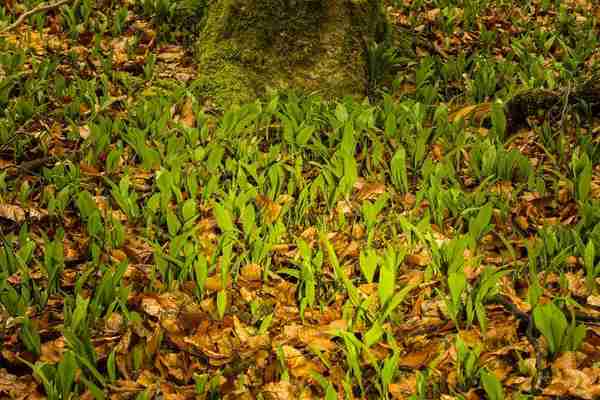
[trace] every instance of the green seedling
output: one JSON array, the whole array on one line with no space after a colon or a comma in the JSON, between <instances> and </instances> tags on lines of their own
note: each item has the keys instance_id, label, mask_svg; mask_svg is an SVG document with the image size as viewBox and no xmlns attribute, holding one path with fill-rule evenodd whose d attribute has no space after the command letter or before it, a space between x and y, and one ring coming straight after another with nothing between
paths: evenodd
<instances>
[{"instance_id":1,"label":"green seedling","mask_svg":"<svg viewBox=\"0 0 600 400\"><path fill-rule=\"evenodd\" d=\"M586 327L582 324L577 324L575 318L569 323L562 310L552 302L545 304L538 304L533 311L533 319L536 327L544 337L548 344L548 352L550 357L554 358L563 351L576 351L581 345L586 334Z\"/></svg>"},{"instance_id":2,"label":"green seedling","mask_svg":"<svg viewBox=\"0 0 600 400\"><path fill-rule=\"evenodd\" d=\"M388 195L385 194L381 196L373 203L367 200L362 205L361 210L363 218L364 219L367 231L367 246L370 246L373 239L375 233L374 229L376 224L378 220L378 217L381 212L387 205Z\"/></svg>"},{"instance_id":3,"label":"green seedling","mask_svg":"<svg viewBox=\"0 0 600 400\"><path fill-rule=\"evenodd\" d=\"M378 266L381 264L381 258L374 249L367 249L361 251L359 258L359 265L363 276L368 283L372 283Z\"/></svg>"},{"instance_id":4,"label":"green seedling","mask_svg":"<svg viewBox=\"0 0 600 400\"><path fill-rule=\"evenodd\" d=\"M593 291L596 289L595 280L598 275L600 275L600 263L595 263L595 247L594 243L591 239L585 248L584 253L584 264L586 272L586 283L588 290Z\"/></svg>"},{"instance_id":5,"label":"green seedling","mask_svg":"<svg viewBox=\"0 0 600 400\"><path fill-rule=\"evenodd\" d=\"M575 198L580 202L584 203L589 199L591 191L592 168L592 164L586 152L581 155L576 152L572 155L571 168L574 179L573 182Z\"/></svg>"},{"instance_id":6,"label":"green seedling","mask_svg":"<svg viewBox=\"0 0 600 400\"><path fill-rule=\"evenodd\" d=\"M60 278L65 265L64 258L64 254L62 236L57 234L58 237L51 241L45 237L44 252L44 259L43 266L48 279L48 293L53 294L59 291L60 287Z\"/></svg>"},{"instance_id":7,"label":"green seedling","mask_svg":"<svg viewBox=\"0 0 600 400\"><path fill-rule=\"evenodd\" d=\"M479 373L480 369L479 362L479 357L482 349L480 345L478 345L471 347L464 342L458 335L455 342L457 361L457 374L459 386L461 389L465 391L476 385L479 378Z\"/></svg>"},{"instance_id":8,"label":"green seedling","mask_svg":"<svg viewBox=\"0 0 600 400\"><path fill-rule=\"evenodd\" d=\"M112 189L111 192L114 200L128 217L129 219L134 220L140 216L140 210L137 203L138 199L138 196L136 192L131 186L130 180L128 176L125 176L120 179L118 186L110 181L108 182Z\"/></svg>"},{"instance_id":9,"label":"green seedling","mask_svg":"<svg viewBox=\"0 0 600 400\"><path fill-rule=\"evenodd\" d=\"M488 400L504 400L505 398L504 392L502 384L496 376L496 375L490 372L483 368L480 372L480 380L486 394Z\"/></svg>"},{"instance_id":10,"label":"green seedling","mask_svg":"<svg viewBox=\"0 0 600 400\"><path fill-rule=\"evenodd\" d=\"M303 240L299 240L298 247L302 259L299 280L300 278L301 284L299 290L301 290L300 311L302 316L304 314L304 310L308 307L312 307L315 305L316 297L316 273L313 262L313 255L311 249ZM322 261L322 253L319 251L320 259Z\"/></svg>"},{"instance_id":11,"label":"green seedling","mask_svg":"<svg viewBox=\"0 0 600 400\"><path fill-rule=\"evenodd\" d=\"M23 320L21 326L20 334L20 338L28 351L32 353L35 358L39 357L41 353L41 343L40 336L36 328L30 319L26 316Z\"/></svg>"},{"instance_id":12,"label":"green seedling","mask_svg":"<svg viewBox=\"0 0 600 400\"><path fill-rule=\"evenodd\" d=\"M488 232L493 228L491 221L492 220L493 206L491 202L489 202L480 208L476 216L469 220L469 234L471 242L471 246L474 247L477 242Z\"/></svg>"},{"instance_id":13,"label":"green seedling","mask_svg":"<svg viewBox=\"0 0 600 400\"><path fill-rule=\"evenodd\" d=\"M328 381L325 377L318 373L313 370L311 377L320 385L324 392L324 400L338 400L338 394L334 387L332 383Z\"/></svg>"},{"instance_id":14,"label":"green seedling","mask_svg":"<svg viewBox=\"0 0 600 400\"><path fill-rule=\"evenodd\" d=\"M429 371L425 370L426 371L417 371L417 376L416 393L410 396L408 400L424 400L428 399L427 394Z\"/></svg>"},{"instance_id":15,"label":"green seedling","mask_svg":"<svg viewBox=\"0 0 600 400\"><path fill-rule=\"evenodd\" d=\"M463 304L463 294L467 287L467 281L463 270L449 273L447 278L450 295L450 299L446 301L446 306L451 318L457 327L459 326L459 317L464 307Z\"/></svg>"},{"instance_id":16,"label":"green seedling","mask_svg":"<svg viewBox=\"0 0 600 400\"><path fill-rule=\"evenodd\" d=\"M75 377L79 367L73 351L67 350L63 355L61 360L57 365L41 362L37 362L34 364L24 361L33 371L34 375L40 380L44 388L48 400L68 400L78 398L77 386L75 382Z\"/></svg>"}]
</instances>

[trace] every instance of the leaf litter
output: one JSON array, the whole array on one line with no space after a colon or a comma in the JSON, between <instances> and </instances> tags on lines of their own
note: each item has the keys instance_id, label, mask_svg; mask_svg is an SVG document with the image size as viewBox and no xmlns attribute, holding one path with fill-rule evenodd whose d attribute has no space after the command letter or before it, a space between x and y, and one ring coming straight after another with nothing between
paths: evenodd
<instances>
[{"instance_id":1,"label":"leaf litter","mask_svg":"<svg viewBox=\"0 0 600 400\"><path fill-rule=\"evenodd\" d=\"M508 398L567 397L590 399L600 397L600 347L598 284L600 174L597 119L584 123L566 115L559 126L548 125L539 114L507 141L493 99L508 99L511 85L555 88L566 83L569 62L585 65L582 74L592 70L599 57L596 49L575 62L561 43L584 42L569 25L597 35L598 5L581 0L555 7L538 0L527 6L488 1L478 9L403 1L386 8L396 33L412 35L414 44L395 43L397 51L420 62L399 61L385 101L376 107L343 101L329 108L326 102L281 95L268 102L215 113L189 85L197 76L191 49L182 42L183 29L138 2L112 2L112 8L95 7L85 21L85 5L77 4L72 27L68 10L48 12L35 29L29 22L4 36L0 77L8 95L0 100L7 109L0 122L14 136L0 139L0 339L0 398L240 398L244 399L379 398L409 399L492 398L496 380ZM553 303L558 308L556 324L566 323L564 331L548 331L534 313ZM292 115L316 131L306 142L283 134ZM24 12L17 2L4 5L11 19ZM103 33L92 34L95 20L111 22ZM404 162L391 171L395 154L404 154ZM45 97L28 100L35 85ZM421 115L424 104L441 112Z\"/></svg>"}]
</instances>

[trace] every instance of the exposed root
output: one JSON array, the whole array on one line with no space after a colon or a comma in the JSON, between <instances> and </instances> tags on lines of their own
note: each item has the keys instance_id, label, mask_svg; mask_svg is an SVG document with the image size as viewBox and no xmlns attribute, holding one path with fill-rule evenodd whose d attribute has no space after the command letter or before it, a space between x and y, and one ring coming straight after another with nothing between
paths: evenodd
<instances>
[{"instance_id":1,"label":"exposed root","mask_svg":"<svg viewBox=\"0 0 600 400\"><path fill-rule=\"evenodd\" d=\"M12 24L0 30L0 34L4 34L10 31L15 29L25 22L27 18L35 14L49 11L57 8L72 1L73 0L60 0L54 3L48 4L42 3L32 9L27 11L20 15L16 21Z\"/></svg>"},{"instance_id":2,"label":"exposed root","mask_svg":"<svg viewBox=\"0 0 600 400\"><path fill-rule=\"evenodd\" d=\"M540 113L545 114L547 118L554 122L564 123L565 115L568 110L582 111L596 115L600 115L600 77L596 76L578 87L574 88L569 87L559 91L540 90L532 90L517 94L506 104L507 127L508 133L513 133L519 129L527 125L527 119Z\"/></svg>"}]
</instances>

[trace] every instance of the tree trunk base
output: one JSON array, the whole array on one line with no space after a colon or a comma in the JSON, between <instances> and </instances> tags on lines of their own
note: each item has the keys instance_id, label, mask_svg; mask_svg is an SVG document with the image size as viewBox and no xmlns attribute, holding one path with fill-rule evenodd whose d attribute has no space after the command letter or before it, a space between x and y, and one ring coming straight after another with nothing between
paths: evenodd
<instances>
[{"instance_id":1,"label":"tree trunk base","mask_svg":"<svg viewBox=\"0 0 600 400\"><path fill-rule=\"evenodd\" d=\"M367 74L364 53L364 40L382 31L381 23L385 20L377 0L368 0L359 6L348 0L216 0L209 7L206 23L198 44L200 71L200 94L213 99L220 106L251 101L264 94L270 90L297 89L330 97L361 94L365 92Z\"/></svg>"}]
</instances>

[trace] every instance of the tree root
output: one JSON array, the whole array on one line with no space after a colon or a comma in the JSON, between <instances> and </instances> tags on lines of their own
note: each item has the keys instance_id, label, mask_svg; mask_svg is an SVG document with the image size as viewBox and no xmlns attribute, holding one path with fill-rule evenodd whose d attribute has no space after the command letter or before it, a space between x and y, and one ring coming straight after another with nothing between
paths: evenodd
<instances>
[{"instance_id":1,"label":"tree root","mask_svg":"<svg viewBox=\"0 0 600 400\"><path fill-rule=\"evenodd\" d=\"M574 88L570 87L557 91L544 90L540 89L526 91L518 94L508 101L505 107L505 111L507 119L507 129L508 133L514 133L519 129L527 126L527 118L538 115L541 112L547 116L552 122L557 122L564 123L564 118L567 111L575 110L579 112L583 111L595 115L600 115L600 76L595 76L579 86Z\"/></svg>"},{"instance_id":2,"label":"tree root","mask_svg":"<svg viewBox=\"0 0 600 400\"><path fill-rule=\"evenodd\" d=\"M531 392L535 393L540 389L542 381L542 370L543 354L538 340L534 334L534 324L532 316L520 310L511 300L504 296L500 295L493 298L492 302L503 306L506 311L510 313L523 322L527 324L526 331L526 337L534 349L536 358L535 369L536 369L536 373L532 382Z\"/></svg>"},{"instance_id":3,"label":"tree root","mask_svg":"<svg viewBox=\"0 0 600 400\"><path fill-rule=\"evenodd\" d=\"M54 3L48 4L42 3L32 9L27 11L20 15L16 21L12 24L0 30L0 34L4 34L19 27L29 17L35 14L49 11L57 8L72 1L73 0L60 0Z\"/></svg>"}]
</instances>

